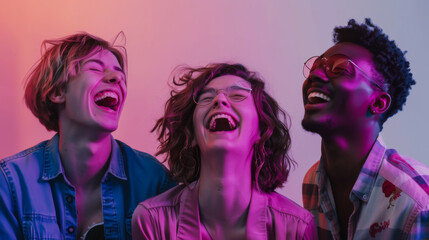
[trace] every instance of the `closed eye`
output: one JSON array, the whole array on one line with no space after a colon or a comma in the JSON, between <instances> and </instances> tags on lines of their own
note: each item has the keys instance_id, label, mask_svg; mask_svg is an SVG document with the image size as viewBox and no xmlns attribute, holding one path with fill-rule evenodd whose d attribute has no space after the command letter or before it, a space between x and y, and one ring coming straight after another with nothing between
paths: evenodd
<instances>
[{"instance_id":1,"label":"closed eye","mask_svg":"<svg viewBox=\"0 0 429 240\"><path fill-rule=\"evenodd\" d=\"M198 98L199 103L200 101L205 102L211 102L214 98L214 94L212 93L204 93L206 94L201 94Z\"/></svg>"},{"instance_id":2,"label":"closed eye","mask_svg":"<svg viewBox=\"0 0 429 240\"><path fill-rule=\"evenodd\" d=\"M230 94L229 97L230 99L235 100L241 100L247 97L248 94L244 94L236 93L234 94Z\"/></svg>"},{"instance_id":3,"label":"closed eye","mask_svg":"<svg viewBox=\"0 0 429 240\"><path fill-rule=\"evenodd\" d=\"M91 71L98 72L103 72L104 70L104 64L103 62L96 59L92 59L83 63L83 68Z\"/></svg>"}]
</instances>

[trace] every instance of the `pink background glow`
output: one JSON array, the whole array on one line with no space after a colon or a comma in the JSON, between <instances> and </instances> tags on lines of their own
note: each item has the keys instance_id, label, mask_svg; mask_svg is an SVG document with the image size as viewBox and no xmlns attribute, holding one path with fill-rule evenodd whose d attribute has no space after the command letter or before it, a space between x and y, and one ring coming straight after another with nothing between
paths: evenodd
<instances>
[{"instance_id":1,"label":"pink background glow","mask_svg":"<svg viewBox=\"0 0 429 240\"><path fill-rule=\"evenodd\" d=\"M365 17L370 17L404 50L408 50L407 57L417 84L411 92L403 111L388 120L382 133L387 145L396 149L429 165L429 160L424 152L429 146L427 138L429 131L427 123L429 108L425 102L429 88L428 73L429 39L428 16L429 2L420 0L412 3L388 0L376 1L293 1L227 0L205 1L188 0L146 1L137 0L123 1L58 1L54 0L34 1L4 1L0 10L0 67L2 75L0 79L0 158L16 153L52 136L54 132L47 132L44 128L25 106L23 99L23 84L26 75L40 56L40 44L45 39L57 38L80 31L86 31L111 41L120 30L126 33L129 66L128 95L119 128L113 135L138 149L153 154L157 147L156 136L149 131L161 113L169 92L168 80L171 71L177 64L187 64L191 66L201 66L211 62L241 62L252 70L260 72L266 81L268 90L291 116L292 124L292 154L299 166L291 173L288 183L280 192L301 204L301 183L306 170L318 159L320 152L320 137L302 130L300 122L303 115L301 94L302 74L302 64L310 56L319 55L332 45L332 28L337 25L345 25L350 18L355 18L361 23Z\"/></svg>"}]
</instances>

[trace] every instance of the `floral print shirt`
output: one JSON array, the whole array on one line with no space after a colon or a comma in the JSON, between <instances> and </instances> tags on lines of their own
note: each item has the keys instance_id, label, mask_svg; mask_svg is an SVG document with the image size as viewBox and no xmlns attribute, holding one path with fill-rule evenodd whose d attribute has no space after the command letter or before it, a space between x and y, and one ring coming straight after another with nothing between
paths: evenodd
<instances>
[{"instance_id":1,"label":"floral print shirt","mask_svg":"<svg viewBox=\"0 0 429 240\"><path fill-rule=\"evenodd\" d=\"M429 168L416 160L400 155L393 149L386 149L380 136L371 150L354 186L350 195L350 200L354 206L354 210L349 219L348 232L348 239L429 239ZM304 207L314 214L318 228L319 239L340 239L340 228L333 196L330 184L322 163L319 161L311 167L304 178L303 187L303 201Z\"/></svg>"}]
</instances>

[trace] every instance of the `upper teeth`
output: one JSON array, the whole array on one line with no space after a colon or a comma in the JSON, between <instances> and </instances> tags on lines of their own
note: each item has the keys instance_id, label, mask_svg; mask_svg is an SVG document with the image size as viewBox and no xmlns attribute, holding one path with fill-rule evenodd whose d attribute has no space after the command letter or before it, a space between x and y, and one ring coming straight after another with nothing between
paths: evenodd
<instances>
[{"instance_id":1,"label":"upper teeth","mask_svg":"<svg viewBox=\"0 0 429 240\"><path fill-rule=\"evenodd\" d=\"M308 99L315 97L321 98L322 99L326 101L330 101L331 99L330 97L323 93L319 92L312 92L308 95Z\"/></svg>"},{"instance_id":2,"label":"upper teeth","mask_svg":"<svg viewBox=\"0 0 429 240\"><path fill-rule=\"evenodd\" d=\"M101 93L100 93L95 96L95 100L96 102L101 100L107 97L115 98L117 100L119 98L117 94L115 92L109 91L105 91Z\"/></svg>"},{"instance_id":3,"label":"upper teeth","mask_svg":"<svg viewBox=\"0 0 429 240\"><path fill-rule=\"evenodd\" d=\"M228 120L229 125L232 129L236 127L236 123L235 122L230 115L224 114L219 114L215 115L211 118L210 123L209 125L210 129L214 129L216 126L216 122L215 120L220 118L224 118Z\"/></svg>"}]
</instances>

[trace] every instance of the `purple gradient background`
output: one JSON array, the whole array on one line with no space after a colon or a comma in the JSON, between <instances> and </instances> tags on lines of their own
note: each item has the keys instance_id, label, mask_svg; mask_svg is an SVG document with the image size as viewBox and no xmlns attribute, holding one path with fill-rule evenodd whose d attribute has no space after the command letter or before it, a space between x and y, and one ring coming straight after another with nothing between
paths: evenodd
<instances>
[{"instance_id":1,"label":"purple gradient background","mask_svg":"<svg viewBox=\"0 0 429 240\"><path fill-rule=\"evenodd\" d=\"M114 136L143 151L154 154L157 148L156 135L149 132L155 121L161 114L169 92L168 81L171 70L178 64L188 64L192 66L200 66L212 62L230 61L239 62L262 74L267 83L268 90L290 114L292 122L292 155L300 165L291 173L288 183L280 192L301 204L301 181L307 169L318 159L320 152L320 137L302 130L300 123L303 113L301 94L302 74L302 64L308 57L319 54L332 45L332 28L337 25L345 25L349 18L355 18L360 22L366 17L371 17L403 49L408 50L407 56L417 83L410 95L404 110L388 121L382 133L386 144L429 165L429 160L423 153L429 146L427 138L429 131L427 121L429 113L425 92L429 90L428 71L429 41L428 15L429 2L421 0L410 3L403 1L289 1L279 0L267 1L255 0L177 1L173 0L163 1L60 1L49 0L39 1L18 1L5 1L0 9L0 67L2 75L0 79L0 158L13 154L52 136L53 132L47 132L44 128L25 106L23 99L23 83L26 75L40 56L40 44L45 39L60 37L80 31L86 31L110 40L122 29L126 34L129 65L128 96L119 127Z\"/></svg>"}]
</instances>

